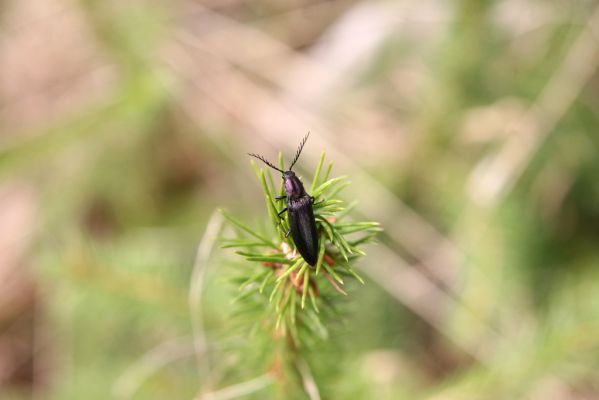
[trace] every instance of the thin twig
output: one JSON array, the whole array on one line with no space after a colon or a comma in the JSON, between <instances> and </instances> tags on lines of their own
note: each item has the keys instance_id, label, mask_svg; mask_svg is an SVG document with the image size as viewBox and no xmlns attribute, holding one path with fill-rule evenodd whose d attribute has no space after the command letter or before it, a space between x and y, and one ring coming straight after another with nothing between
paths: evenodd
<instances>
[{"instance_id":1,"label":"thin twig","mask_svg":"<svg viewBox=\"0 0 599 400\"><path fill-rule=\"evenodd\" d=\"M347 295L347 292L344 291L331 276L329 273L324 270L322 272L325 277L338 292L344 295Z\"/></svg>"},{"instance_id":2,"label":"thin twig","mask_svg":"<svg viewBox=\"0 0 599 400\"><path fill-rule=\"evenodd\" d=\"M212 213L208 222L206 230L198 246L197 252L193 268L188 298L193 339L199 377L207 377L211 369L208 355L202 358L202 354L207 349L207 345L203 327L203 318L201 301L203 289L203 283L206 270L206 265L215 242L223 222L223 216L217 211Z\"/></svg>"},{"instance_id":3,"label":"thin twig","mask_svg":"<svg viewBox=\"0 0 599 400\"><path fill-rule=\"evenodd\" d=\"M483 205L492 206L509 193L525 170L548 135L565 115L596 71L599 64L599 41L593 29L599 25L599 7L597 7L580 33L559 67L534 103L522 117L505 127L505 134L508 138L498 152L480 162L473 170L470 177L468 191L471 198Z\"/></svg>"},{"instance_id":4,"label":"thin twig","mask_svg":"<svg viewBox=\"0 0 599 400\"><path fill-rule=\"evenodd\" d=\"M399 258L394 252L384 246L377 246L372 248L369 255L378 261L365 268L361 268L362 272L375 282L395 299L406 306L468 354L482 364L486 364L496 352L507 339L478 317L470 310L438 287L420 271ZM474 326L478 329L484 329L493 346L482 348L475 338L461 336L446 326L445 317L449 310L462 308L464 315L468 320L469 326Z\"/></svg>"},{"instance_id":5,"label":"thin twig","mask_svg":"<svg viewBox=\"0 0 599 400\"><path fill-rule=\"evenodd\" d=\"M193 356L198 350L191 337L184 337L162 343L142 355L137 361L127 368L114 384L113 390L113 394L116 398L123 399L131 399L146 380L164 366L178 360Z\"/></svg>"},{"instance_id":6,"label":"thin twig","mask_svg":"<svg viewBox=\"0 0 599 400\"><path fill-rule=\"evenodd\" d=\"M309 367L306 361L302 358L297 360L297 366L300 374L302 378L304 389L310 400L320 400L321 398L317 385Z\"/></svg>"},{"instance_id":7,"label":"thin twig","mask_svg":"<svg viewBox=\"0 0 599 400\"><path fill-rule=\"evenodd\" d=\"M251 394L267 387L273 383L273 377L269 374L265 374L248 381L236 384L211 392L198 395L196 400L225 400L237 398Z\"/></svg>"}]
</instances>

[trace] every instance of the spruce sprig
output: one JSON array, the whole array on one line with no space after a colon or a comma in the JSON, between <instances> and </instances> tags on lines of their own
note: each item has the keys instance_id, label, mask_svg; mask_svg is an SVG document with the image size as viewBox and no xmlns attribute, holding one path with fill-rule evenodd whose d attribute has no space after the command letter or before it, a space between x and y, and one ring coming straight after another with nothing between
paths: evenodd
<instances>
[{"instance_id":1,"label":"spruce sprig","mask_svg":"<svg viewBox=\"0 0 599 400\"><path fill-rule=\"evenodd\" d=\"M338 295L346 295L346 281L354 279L363 284L363 280L353 267L355 261L366 253L359 248L371 241L381 229L377 222L358 222L351 219L349 214L355 203L345 207L343 201L334 197L350 183L345 176L330 178L333 162L329 162L323 174L325 155L323 151L317 165L311 184L309 193L315 198L313 209L320 238L317 264L313 267L309 266L296 250L291 236L284 237L289 228L287 216L280 218L277 213L285 207L285 201L276 201L275 197L284 194L283 183L276 188L270 171L259 167L252 161L252 167L261 185L270 222L270 228L263 230L252 228L221 209L224 216L234 228L237 234L235 238L222 238L223 247L233 249L250 263L251 268L243 267L242 276L235 280L240 282L239 294L235 300L263 304L264 299L268 300L267 314L272 317L255 322L262 328L270 326L276 336L289 336L297 348L312 342L314 337L327 338L326 316L334 312ZM283 170L283 158L279 152L278 163Z\"/></svg>"}]
</instances>

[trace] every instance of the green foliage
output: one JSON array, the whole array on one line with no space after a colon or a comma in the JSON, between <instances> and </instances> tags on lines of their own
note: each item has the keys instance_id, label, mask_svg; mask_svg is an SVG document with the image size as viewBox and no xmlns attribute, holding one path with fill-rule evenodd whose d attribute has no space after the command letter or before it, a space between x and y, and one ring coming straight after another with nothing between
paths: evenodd
<instances>
[{"instance_id":1,"label":"green foliage","mask_svg":"<svg viewBox=\"0 0 599 400\"><path fill-rule=\"evenodd\" d=\"M271 225L265 230L252 228L226 212L222 213L235 229L236 238L222 238L223 248L232 248L247 261L239 266L240 273L235 280L239 285L239 293L236 299L244 311L256 316L252 322L255 328L275 338L282 337L294 349L304 348L330 337L328 328L329 320L338 316L336 305L347 293L345 289L348 280L354 280L363 284L363 280L353 267L355 261L366 253L359 248L373 239L381 229L378 223L353 221L349 215L355 203L345 206L343 201L336 198L339 192L349 184L345 176L330 178L332 163L323 171L325 156L323 151L309 189L314 198L314 212L319 238L319 251L316 265L312 268L296 250L291 236L285 237L289 224L287 217L279 217L278 213L286 206L284 201L277 202L275 198L283 192L283 185L276 189L270 171L259 168L252 162L255 173L261 184ZM282 157L279 155L279 163L282 167Z\"/></svg>"},{"instance_id":2,"label":"green foliage","mask_svg":"<svg viewBox=\"0 0 599 400\"><path fill-rule=\"evenodd\" d=\"M262 187L272 229L266 232L250 227L223 210L223 215L235 227L238 234L236 238L223 238L223 248L235 248L237 253L253 264L252 270L244 266L238 301L252 296L265 296L271 303L276 330L283 334L291 334L300 346L303 342L299 329L307 328L308 332L326 338L326 330L319 318L321 309L328 306L328 301L335 301L334 297L347 294L343 288L346 279L354 279L363 284L363 280L352 266L356 259L366 254L358 247L372 240L380 228L377 222L353 222L348 215L355 203L343 208L343 201L334 197L349 184L345 176L330 178L332 162L322 174L325 156L324 151L321 156L312 181L311 192L314 198L314 213L320 238L318 260L315 267L310 267L295 249L291 236L285 237L289 224L287 217L279 217L278 213L284 208L284 201L276 203L275 197L283 193L283 185L275 189L271 173L251 163ZM306 308L308 298L311 309ZM282 167L282 157L278 158Z\"/></svg>"},{"instance_id":3,"label":"green foliage","mask_svg":"<svg viewBox=\"0 0 599 400\"><path fill-rule=\"evenodd\" d=\"M234 5L202 11L176 3L93 1L68 2L58 15L53 7L35 7L34 13L10 6L3 20L9 46L2 46L7 69L4 97L5 134L0 141L0 173L5 191L32 189L33 216L29 228L12 226L29 203L26 196L12 205L5 203L3 268L13 263L15 278L3 280L2 341L10 344L6 371L14 371L0 385L0 398L29 399L33 393L46 399L167 398L203 398L197 394L266 378L278 383L237 398L262 399L306 397L301 389L291 391L274 371L296 381L302 357L313 374L322 399L440 399L599 398L599 134L598 79L581 74L596 59L596 41L578 42L579 35L595 25L597 2L478 2L471 0L436 2L434 7L388 8L403 23L379 31L385 36L378 48L354 68L335 70L335 85L320 85L328 67L296 71L306 51L350 42L357 32L331 39L329 28L349 15L377 16L354 2L323 2L323 8L301 2L259 2L260 6ZM329 151L361 153L359 164L346 163L356 193L385 189L385 243L372 250L362 273L372 273L372 281L363 286L339 264L312 270L291 257L294 243L283 238L288 223L273 216L284 205L272 199L281 192L276 176L257 170L269 213L250 213L224 246L243 254L207 262L201 314L211 357L211 376L197 373L189 321L188 288L198 237L215 205L229 202L239 218L254 205L234 198L242 183L236 179L242 135L264 129L276 115L276 132L291 132L298 117L330 131ZM336 201L347 180L332 181L330 163L320 162L314 180L306 173L306 191L321 189L318 225L329 256L355 269L356 250L346 251L342 239L358 250L375 235L349 219L352 206ZM481 206L473 179L498 155L516 155L529 150L526 160L505 156L503 166L518 170L507 196ZM229 304L230 287L219 281L233 258L238 301ZM182 346L184 358L154 358L155 350L174 341ZM139 363L155 360L151 374L136 382L126 380ZM319 97L297 96L296 87L307 82L319 86ZM34 39L50 32L61 33L40 52ZM116 396L119 381L135 389L130 396ZM384 271L398 272L392 285L378 280ZM376 220L381 210L366 206L360 211ZM296 287L290 280L301 272L309 277ZM287 18L304 9L315 18ZM32 279L35 291L14 286ZM243 55L230 52L247 41ZM492 186L503 173L482 182ZM518 148L516 136L529 144ZM271 54L277 41L285 46Z\"/></svg>"}]
</instances>

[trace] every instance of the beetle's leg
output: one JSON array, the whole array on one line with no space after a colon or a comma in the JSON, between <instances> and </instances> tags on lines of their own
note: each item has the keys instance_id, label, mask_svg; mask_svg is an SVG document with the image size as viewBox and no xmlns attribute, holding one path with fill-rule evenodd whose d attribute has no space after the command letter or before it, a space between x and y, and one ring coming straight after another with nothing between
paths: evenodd
<instances>
[{"instance_id":1,"label":"beetle's leg","mask_svg":"<svg viewBox=\"0 0 599 400\"><path fill-rule=\"evenodd\" d=\"M287 212L287 207L284 208L284 209L279 212L277 213L279 214L277 214L279 218L283 218L281 214L283 214L286 210Z\"/></svg>"},{"instance_id":2,"label":"beetle's leg","mask_svg":"<svg viewBox=\"0 0 599 400\"><path fill-rule=\"evenodd\" d=\"M315 197L311 196L310 197L311 203L314 205L320 204L324 202L325 201L324 199L317 203L315 203Z\"/></svg>"},{"instance_id":3,"label":"beetle's leg","mask_svg":"<svg viewBox=\"0 0 599 400\"><path fill-rule=\"evenodd\" d=\"M285 195L281 195L283 196L278 196L274 198L278 201L286 198L287 196Z\"/></svg>"}]
</instances>

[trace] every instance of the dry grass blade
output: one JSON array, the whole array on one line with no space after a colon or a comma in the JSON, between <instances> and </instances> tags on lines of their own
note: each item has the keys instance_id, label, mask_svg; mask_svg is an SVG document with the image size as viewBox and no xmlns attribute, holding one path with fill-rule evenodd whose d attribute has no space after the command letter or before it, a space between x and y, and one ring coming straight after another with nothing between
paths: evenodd
<instances>
[{"instance_id":1,"label":"dry grass blade","mask_svg":"<svg viewBox=\"0 0 599 400\"><path fill-rule=\"evenodd\" d=\"M310 370L309 366L303 358L298 361L298 369L302 378L304 389L310 400L320 400L321 398L319 390L313 375Z\"/></svg>"},{"instance_id":2,"label":"dry grass blade","mask_svg":"<svg viewBox=\"0 0 599 400\"><path fill-rule=\"evenodd\" d=\"M177 360L197 355L199 350L197 344L197 338L195 341L190 338L181 338L160 344L147 352L121 374L113 386L113 393L116 398L121 399L131 399L146 380L147 381L152 375L165 366Z\"/></svg>"},{"instance_id":3,"label":"dry grass blade","mask_svg":"<svg viewBox=\"0 0 599 400\"><path fill-rule=\"evenodd\" d=\"M264 389L273 383L272 377L268 374L263 375L248 381L232 385L222 389L215 391L198 395L195 399L199 400L226 400L240 398Z\"/></svg>"},{"instance_id":4,"label":"dry grass blade","mask_svg":"<svg viewBox=\"0 0 599 400\"><path fill-rule=\"evenodd\" d=\"M502 199L514 186L547 136L565 115L587 83L594 75L599 65L599 40L595 31L599 25L599 7L597 7L558 68L528 112L517 121L507 126L506 133L507 140L498 152L480 162L474 169L470 177L468 190L472 199L483 205L492 206ZM535 124L531 127L529 121Z\"/></svg>"},{"instance_id":5,"label":"dry grass blade","mask_svg":"<svg viewBox=\"0 0 599 400\"><path fill-rule=\"evenodd\" d=\"M203 290L204 277L207 269L207 263L220 231L223 223L223 216L216 210L209 219L205 233L199 243L193 268L188 298L192 327L194 346L196 350L196 358L199 377L207 377L210 371L209 357L203 357L203 353L207 347L206 339L204 333L202 307L201 303Z\"/></svg>"}]
</instances>

